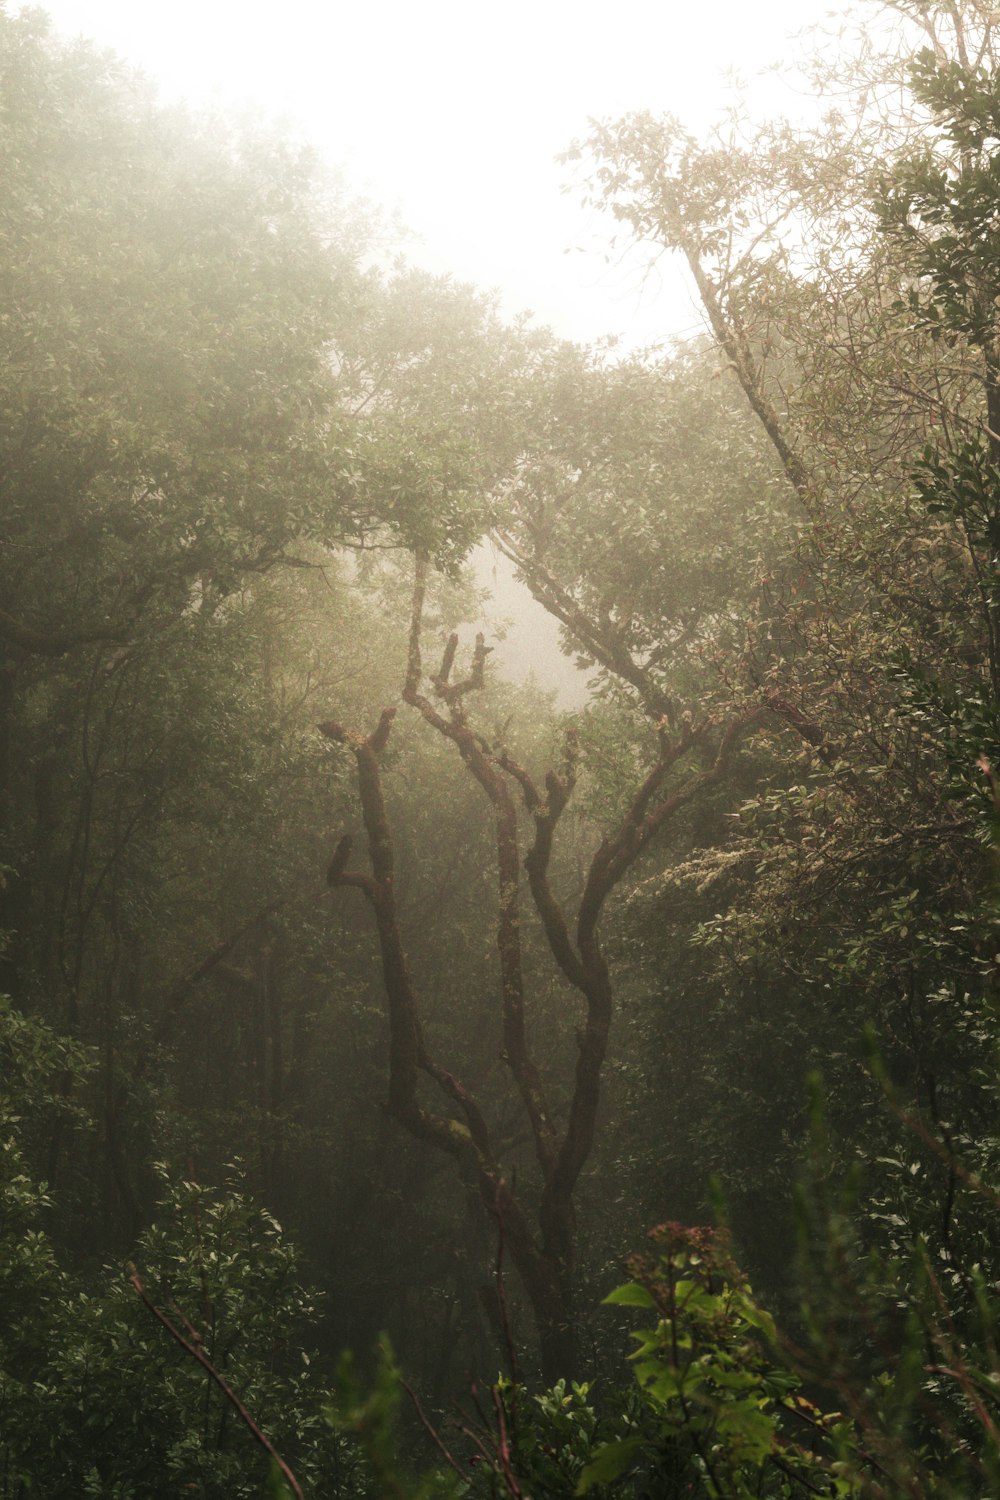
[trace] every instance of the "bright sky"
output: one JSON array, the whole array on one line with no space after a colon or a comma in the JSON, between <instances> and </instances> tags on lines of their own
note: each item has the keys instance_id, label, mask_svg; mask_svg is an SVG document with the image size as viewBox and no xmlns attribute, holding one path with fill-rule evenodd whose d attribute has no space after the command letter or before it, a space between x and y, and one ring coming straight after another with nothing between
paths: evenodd
<instances>
[{"instance_id":1,"label":"bright sky","mask_svg":"<svg viewBox=\"0 0 1000 1500\"><path fill-rule=\"evenodd\" d=\"M116 51L156 79L165 97L252 107L291 118L331 160L346 167L348 181L398 213L417 237L407 254L432 268L503 292L508 313L529 309L563 335L589 342L610 332L637 346L699 325L685 286L669 272L642 288L637 261L623 268L604 263L611 221L582 212L578 194L560 194L569 172L553 158L586 130L588 117L616 116L637 108L673 112L699 133L716 117L727 100L726 70L736 70L750 87L757 109L793 113L802 102L761 70L797 51L787 37L828 12L838 0L642 0L514 0L492 5L473 0L191 0L40 0L61 34L86 36Z\"/></svg>"},{"instance_id":2,"label":"bright sky","mask_svg":"<svg viewBox=\"0 0 1000 1500\"><path fill-rule=\"evenodd\" d=\"M256 109L288 120L346 174L347 183L397 214L416 237L405 246L408 259L501 293L508 316L529 309L563 336L587 343L614 334L628 347L640 347L702 327L678 265L665 261L646 279L640 258L607 263L611 220L580 209L579 192L561 193L569 174L554 158L587 130L588 117L615 117L635 109L674 113L696 134L705 131L731 101L732 74L740 77L754 115L802 113L804 100L765 69L798 53L790 37L846 0L568 0L325 0L39 0L63 36L84 35L137 65L157 81L164 98ZM476 563L481 582L493 590L492 617L507 616L514 624L497 658L509 676L535 675L570 705L581 701L580 678L556 648L556 626L514 580L506 563L483 552Z\"/></svg>"}]
</instances>

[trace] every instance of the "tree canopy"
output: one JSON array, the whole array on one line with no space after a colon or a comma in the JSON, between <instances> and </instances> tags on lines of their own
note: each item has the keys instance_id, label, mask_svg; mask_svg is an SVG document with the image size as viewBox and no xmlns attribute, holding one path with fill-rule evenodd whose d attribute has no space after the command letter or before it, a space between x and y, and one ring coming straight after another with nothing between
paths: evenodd
<instances>
[{"instance_id":1,"label":"tree canopy","mask_svg":"<svg viewBox=\"0 0 1000 1500\"><path fill-rule=\"evenodd\" d=\"M815 60L817 83L838 80L839 108L811 129L743 121L705 141L648 114L597 123L566 159L622 235L682 259L705 315L698 339L625 357L502 320L494 298L388 259L386 231L309 152L278 135L162 108L123 63L54 37L39 12L0 13L0 977L0 1486L3 1495L440 1495L985 1496L997 1488L997 1046L1000 614L1000 78L994 13L979 0L898 2L865 51ZM575 714L497 668L469 555L488 537L555 621L590 686Z\"/></svg>"}]
</instances>

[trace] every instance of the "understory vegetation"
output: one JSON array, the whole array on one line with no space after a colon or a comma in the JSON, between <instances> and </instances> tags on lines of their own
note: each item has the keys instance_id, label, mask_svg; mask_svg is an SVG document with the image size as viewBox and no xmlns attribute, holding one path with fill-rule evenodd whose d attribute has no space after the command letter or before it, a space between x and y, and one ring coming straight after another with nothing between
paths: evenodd
<instances>
[{"instance_id":1,"label":"understory vegetation","mask_svg":"<svg viewBox=\"0 0 1000 1500\"><path fill-rule=\"evenodd\" d=\"M1000 16L986 0L874 2L802 68L836 108L806 128L741 119L706 142L645 114L596 124L565 165L618 244L681 259L705 314L701 337L636 355L578 347L500 313L491 297L389 260L386 227L284 138L169 112L115 59L55 37L39 11L0 12L0 1498L375 1497L988 1497L1000 1490ZM470 556L488 538L552 617L581 673L580 709L502 674Z\"/></svg>"}]
</instances>

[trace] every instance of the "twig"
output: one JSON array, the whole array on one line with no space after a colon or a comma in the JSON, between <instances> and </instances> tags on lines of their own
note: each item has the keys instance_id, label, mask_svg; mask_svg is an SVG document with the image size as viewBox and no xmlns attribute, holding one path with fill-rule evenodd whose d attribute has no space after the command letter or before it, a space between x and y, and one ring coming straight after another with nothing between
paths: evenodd
<instances>
[{"instance_id":1,"label":"twig","mask_svg":"<svg viewBox=\"0 0 1000 1500\"><path fill-rule=\"evenodd\" d=\"M225 960L241 939L287 904L287 897L282 897L263 906L246 922L222 942L186 976L178 980L166 998L164 1011L152 1032L152 1041L158 1045L165 1043L172 1027L190 992L220 964Z\"/></svg>"},{"instance_id":2,"label":"twig","mask_svg":"<svg viewBox=\"0 0 1000 1500\"><path fill-rule=\"evenodd\" d=\"M135 1266L129 1264L130 1279L141 1301L172 1337L207 1373L233 1407L257 1443L262 1446L276 1464L298 1500L304 1500L302 1489L290 1468L277 1452L273 1445L261 1430L236 1394L199 1348L187 1340L162 1311L158 1309L146 1293Z\"/></svg>"},{"instance_id":3,"label":"twig","mask_svg":"<svg viewBox=\"0 0 1000 1500\"><path fill-rule=\"evenodd\" d=\"M454 1457L444 1443L438 1431L429 1420L415 1391L406 1381L400 1378L400 1384L411 1400L419 1420L427 1433L452 1470L466 1483L471 1483L470 1477Z\"/></svg>"},{"instance_id":4,"label":"twig","mask_svg":"<svg viewBox=\"0 0 1000 1500\"><path fill-rule=\"evenodd\" d=\"M491 1393L497 1419L498 1437L497 1452L505 1485L514 1500L524 1500L524 1494L512 1470L510 1460L510 1448L500 1392L498 1386L492 1386Z\"/></svg>"}]
</instances>

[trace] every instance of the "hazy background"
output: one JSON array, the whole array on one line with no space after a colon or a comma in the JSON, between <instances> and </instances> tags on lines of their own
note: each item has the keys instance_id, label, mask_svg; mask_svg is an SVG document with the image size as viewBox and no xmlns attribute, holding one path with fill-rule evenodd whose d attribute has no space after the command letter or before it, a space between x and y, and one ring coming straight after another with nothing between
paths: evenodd
<instances>
[{"instance_id":1,"label":"hazy background","mask_svg":"<svg viewBox=\"0 0 1000 1500\"><path fill-rule=\"evenodd\" d=\"M684 0L621 0L598 6L559 0L507 0L502 6L461 0L375 0L359 3L290 0L267 5L227 0L180 0L144 4L131 0L46 0L42 7L63 34L82 34L119 52L157 80L165 97L256 108L291 120L333 161L344 164L350 183L398 211L416 235L412 258L486 287L502 288L510 312L528 308L567 337L589 342L609 332L641 344L698 323L680 279L660 277L642 293L636 276L604 264L608 225L581 213L577 196L560 195L567 172L552 159L586 129L588 117L616 116L637 108L673 112L697 132L708 127L728 102L727 71L743 77L754 111L793 113L807 102L764 70L798 51L787 37L829 12L819 0L722 0L700 6Z\"/></svg>"},{"instance_id":2,"label":"hazy background","mask_svg":"<svg viewBox=\"0 0 1000 1500\"><path fill-rule=\"evenodd\" d=\"M709 129L731 103L736 83L756 116L814 111L816 102L771 70L799 54L794 35L831 14L820 0L719 0L698 6L685 0L621 0L596 7L567 0L509 0L501 6L468 0L369 0L369 4L284 0L280 5L211 0L142 4L132 0L47 0L43 5L61 34L85 36L136 64L158 83L163 98L256 111L284 119L344 171L348 185L398 214L410 233L406 256L427 268L500 291L507 314L529 310L565 337L587 343L611 335L629 350L698 331L702 322L679 266L664 258L650 272L641 254L608 260L610 221L581 208L579 191L563 192L569 173L554 158L587 129L588 120L642 109L673 113L698 134ZM479 577L497 593L497 610L516 622L498 656L514 676L535 668L540 681L579 697L575 669L557 656L554 625L515 582L503 560L482 554Z\"/></svg>"}]
</instances>

